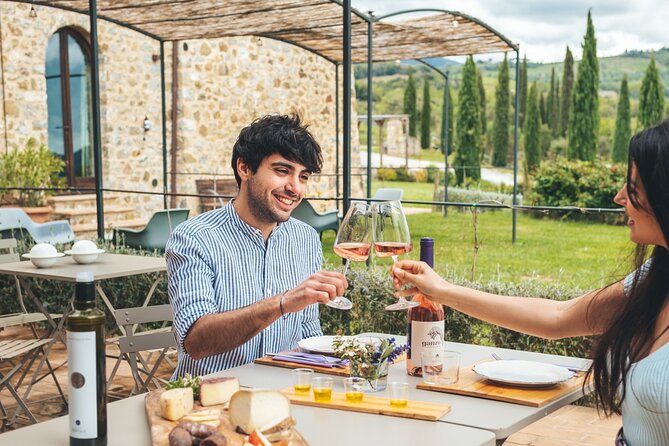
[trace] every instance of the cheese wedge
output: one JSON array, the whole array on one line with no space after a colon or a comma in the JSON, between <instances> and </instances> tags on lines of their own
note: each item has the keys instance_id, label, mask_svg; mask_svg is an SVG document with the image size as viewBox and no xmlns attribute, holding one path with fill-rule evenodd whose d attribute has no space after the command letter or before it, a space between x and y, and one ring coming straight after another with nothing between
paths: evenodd
<instances>
[{"instance_id":1,"label":"cheese wedge","mask_svg":"<svg viewBox=\"0 0 669 446\"><path fill-rule=\"evenodd\" d=\"M262 432L279 424L291 416L289 400L282 394L275 391L259 389L244 389L235 393L230 400L229 412L232 425L248 435L255 430Z\"/></svg>"},{"instance_id":2,"label":"cheese wedge","mask_svg":"<svg viewBox=\"0 0 669 446\"><path fill-rule=\"evenodd\" d=\"M175 421L181 418L192 410L194 402L193 395L193 389L189 387L187 388L177 388L164 391L160 396L159 403L160 401L161 414L163 417L169 420Z\"/></svg>"},{"instance_id":3,"label":"cheese wedge","mask_svg":"<svg viewBox=\"0 0 669 446\"><path fill-rule=\"evenodd\" d=\"M200 383L200 401L203 406L208 406L227 403L235 392L239 391L239 383L238 378L232 377L221 377L215 378L203 379Z\"/></svg>"}]
</instances>

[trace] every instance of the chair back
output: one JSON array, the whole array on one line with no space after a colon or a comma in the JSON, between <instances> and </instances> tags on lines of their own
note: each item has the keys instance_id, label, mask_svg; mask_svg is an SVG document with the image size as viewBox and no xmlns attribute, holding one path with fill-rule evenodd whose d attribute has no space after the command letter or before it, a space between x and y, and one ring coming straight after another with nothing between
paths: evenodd
<instances>
[{"instance_id":1,"label":"chair back","mask_svg":"<svg viewBox=\"0 0 669 446\"><path fill-rule=\"evenodd\" d=\"M401 200L403 193L403 189L389 188L381 188L376 191L373 197L375 200L388 201L397 201Z\"/></svg>"},{"instance_id":2,"label":"chair back","mask_svg":"<svg viewBox=\"0 0 669 446\"><path fill-rule=\"evenodd\" d=\"M17 240L12 238L6 239L0 239L0 263L5 263L16 262L20 260L19 255L15 250L17 247Z\"/></svg>"},{"instance_id":3,"label":"chair back","mask_svg":"<svg viewBox=\"0 0 669 446\"><path fill-rule=\"evenodd\" d=\"M174 334L171 330L155 330L144 333L140 332L135 333L137 325L155 322L169 322L173 321L173 317L172 308L170 304L120 309L115 311L115 318L118 326L123 327L125 331L125 335L119 338L119 346L122 353L135 353L141 351L163 349L176 346L176 340Z\"/></svg>"},{"instance_id":4,"label":"chair back","mask_svg":"<svg viewBox=\"0 0 669 446\"><path fill-rule=\"evenodd\" d=\"M164 251L168 238L176 226L188 219L190 209L184 208L161 210L154 213L144 229L143 228L140 246L147 250L155 250Z\"/></svg>"},{"instance_id":5,"label":"chair back","mask_svg":"<svg viewBox=\"0 0 669 446\"><path fill-rule=\"evenodd\" d=\"M313 206L309 203L307 199L303 199L296 208L292 211L291 216L292 217L307 223L311 220L318 215Z\"/></svg>"},{"instance_id":6,"label":"chair back","mask_svg":"<svg viewBox=\"0 0 669 446\"><path fill-rule=\"evenodd\" d=\"M30 217L26 214L24 210L20 208L0 208L0 235L4 238L12 237L13 238L23 239L25 236L24 232L28 232L30 234L35 226L35 224Z\"/></svg>"},{"instance_id":7,"label":"chair back","mask_svg":"<svg viewBox=\"0 0 669 446\"><path fill-rule=\"evenodd\" d=\"M172 308L170 304L159 305L120 309L116 310L114 314L117 325L123 329L124 334L117 339L120 353L116 364L108 380L108 385L111 384L122 358L127 358L135 383L131 394L148 391L148 386L152 381L159 389L161 380L155 376L168 350L177 345L176 339L171 326L145 331L136 331L138 325L156 322L173 322ZM159 355L153 366L149 366L148 357L143 356L141 352L147 352L151 354L159 351Z\"/></svg>"}]
</instances>

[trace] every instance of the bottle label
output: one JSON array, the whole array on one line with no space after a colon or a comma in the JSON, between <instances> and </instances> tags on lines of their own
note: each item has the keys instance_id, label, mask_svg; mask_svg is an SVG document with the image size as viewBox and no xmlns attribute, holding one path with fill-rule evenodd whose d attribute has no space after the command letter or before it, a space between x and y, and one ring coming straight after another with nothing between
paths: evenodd
<instances>
[{"instance_id":1,"label":"bottle label","mask_svg":"<svg viewBox=\"0 0 669 446\"><path fill-rule=\"evenodd\" d=\"M421 360L421 353L428 351L437 351L439 352L443 350L445 322L444 320L438 321L432 321L426 322L413 320L411 323L411 343L410 347L412 360L419 365Z\"/></svg>"},{"instance_id":2,"label":"bottle label","mask_svg":"<svg viewBox=\"0 0 669 446\"><path fill-rule=\"evenodd\" d=\"M97 438L97 412L96 359L96 331L78 332L67 331L67 335L69 394L69 410L70 436L79 439L90 439Z\"/></svg>"}]
</instances>

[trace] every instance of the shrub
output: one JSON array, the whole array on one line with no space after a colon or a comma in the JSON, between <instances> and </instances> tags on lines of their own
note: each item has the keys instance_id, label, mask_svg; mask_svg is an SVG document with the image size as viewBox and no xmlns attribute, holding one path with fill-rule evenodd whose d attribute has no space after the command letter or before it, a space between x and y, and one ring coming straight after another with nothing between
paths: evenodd
<instances>
[{"instance_id":1,"label":"shrub","mask_svg":"<svg viewBox=\"0 0 669 446\"><path fill-rule=\"evenodd\" d=\"M426 170L424 169L416 169L414 173L415 181L420 183L424 183L428 182L428 174Z\"/></svg>"},{"instance_id":2,"label":"shrub","mask_svg":"<svg viewBox=\"0 0 669 446\"><path fill-rule=\"evenodd\" d=\"M65 181L61 176L65 163L50 151L44 144L39 144L35 139L31 138L27 141L24 149L20 150L16 148L0 156L0 187L8 188L13 187L40 188L58 188L65 186ZM16 204L23 206L43 206L46 197L52 195L51 191L30 190L28 191L0 191L0 202Z\"/></svg>"},{"instance_id":3,"label":"shrub","mask_svg":"<svg viewBox=\"0 0 669 446\"><path fill-rule=\"evenodd\" d=\"M575 206L581 208L614 208L613 199L615 195L625 181L625 175L622 169L615 166L609 167L599 162L569 161L563 158L558 158L554 163L544 163L535 173L531 179L531 192L528 197L528 201L534 205L549 206ZM581 219L591 219L601 221L615 221L620 220L614 216L602 214L585 214L578 212L569 212L561 215L553 213L549 215L558 215L562 218Z\"/></svg>"},{"instance_id":4,"label":"shrub","mask_svg":"<svg viewBox=\"0 0 669 446\"><path fill-rule=\"evenodd\" d=\"M102 285L114 308L121 308L141 306L151 285L161 273L150 273L105 280ZM52 313L62 313L69 303L74 288L73 283L51 280L27 278L28 283L33 291L41 300L46 310ZM13 277L0 274L0 313L7 314L20 311ZM150 256L158 256L162 254L106 244L99 246L109 252L123 254L132 254ZM169 302L167 295L167 285L165 280L161 280L158 285L151 300L151 304L164 304ZM117 328L112 316L106 311L106 329L108 334L112 334ZM20 254L29 252L32 245L19 239L17 250ZM30 299L24 296L24 301L29 311L39 312ZM70 248L69 244L56 246L59 252ZM98 307L102 309L104 305L98 300Z\"/></svg>"},{"instance_id":5,"label":"shrub","mask_svg":"<svg viewBox=\"0 0 669 446\"><path fill-rule=\"evenodd\" d=\"M406 334L406 312L387 312L383 308L395 299L387 268L357 268L348 272L348 277L350 287L347 297L352 300L354 306L350 312L343 312L322 306L320 315L323 331L328 334L343 333L377 332L397 334ZM523 334L482 322L456 311L445 309L445 322L446 328L445 339L449 341L476 344L570 356L587 357L591 346L591 339L586 337L571 338L560 340L547 340ZM524 281L519 284L493 282L481 283L472 283L447 271L443 276L454 283L493 293L504 295L540 297L555 300L565 300L581 294L583 290L569 289L559 284L544 284L537 281Z\"/></svg>"},{"instance_id":6,"label":"shrub","mask_svg":"<svg viewBox=\"0 0 669 446\"><path fill-rule=\"evenodd\" d=\"M448 201L451 202L467 203L490 202L498 202L505 205L513 205L513 195L499 192L488 192L477 189L466 189L449 186L448 193ZM443 201L444 191L443 186L438 186L435 190L434 201ZM517 204L522 204L522 195L517 195ZM481 208L480 211L489 210L495 210L491 208ZM438 206L439 210L441 210L441 206Z\"/></svg>"},{"instance_id":7,"label":"shrub","mask_svg":"<svg viewBox=\"0 0 669 446\"><path fill-rule=\"evenodd\" d=\"M377 178L382 181L394 181L398 178L397 177L395 169L391 168L381 168L377 169Z\"/></svg>"}]
</instances>

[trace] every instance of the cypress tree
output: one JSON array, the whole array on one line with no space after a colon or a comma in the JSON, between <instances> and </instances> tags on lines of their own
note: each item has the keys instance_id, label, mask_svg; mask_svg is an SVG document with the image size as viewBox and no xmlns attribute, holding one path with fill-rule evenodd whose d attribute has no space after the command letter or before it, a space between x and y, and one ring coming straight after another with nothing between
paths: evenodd
<instances>
[{"instance_id":1,"label":"cypress tree","mask_svg":"<svg viewBox=\"0 0 669 446\"><path fill-rule=\"evenodd\" d=\"M628 146L631 136L631 127L630 104L627 76L624 74L621 84L615 126L612 155L612 160L617 163L626 161L628 156Z\"/></svg>"},{"instance_id":2,"label":"cypress tree","mask_svg":"<svg viewBox=\"0 0 669 446\"><path fill-rule=\"evenodd\" d=\"M559 136L560 116L560 80L556 79L555 85L553 93L553 100L551 106L549 120L550 121L551 135L553 138L557 138Z\"/></svg>"},{"instance_id":3,"label":"cypress tree","mask_svg":"<svg viewBox=\"0 0 669 446\"><path fill-rule=\"evenodd\" d=\"M445 99L447 93L448 95L448 102L449 106L448 111L448 130L447 139L449 147L449 152L453 145L453 130L455 126L453 108L454 110L454 105L452 100L452 96L450 86L447 91L444 87L444 99L442 109L442 116L440 138L441 141L440 146L443 154L445 144L444 140L446 121L446 110L445 108L446 101Z\"/></svg>"},{"instance_id":4,"label":"cypress tree","mask_svg":"<svg viewBox=\"0 0 669 446\"><path fill-rule=\"evenodd\" d=\"M546 118L547 118L546 122L550 129L552 126L552 115L553 105L556 101L555 96L555 70L552 66L551 75L549 89L547 97L546 110Z\"/></svg>"},{"instance_id":5,"label":"cypress tree","mask_svg":"<svg viewBox=\"0 0 669 446\"><path fill-rule=\"evenodd\" d=\"M487 128L486 103L486 99L484 86L481 73L478 67L476 71L477 75L477 84L479 92L480 109L481 131L482 136L485 137L486 132Z\"/></svg>"},{"instance_id":6,"label":"cypress tree","mask_svg":"<svg viewBox=\"0 0 669 446\"><path fill-rule=\"evenodd\" d=\"M581 62L578 66L577 75L571 102L571 111L568 130L568 159L594 160L597 150L599 126L599 100L598 96L599 82L599 66L596 51L596 44L595 33L590 10L587 17L587 27L583 45L583 57Z\"/></svg>"},{"instance_id":7,"label":"cypress tree","mask_svg":"<svg viewBox=\"0 0 669 446\"><path fill-rule=\"evenodd\" d=\"M524 55L523 60L520 68L519 93L519 124L522 128L524 126L526 110L527 96L527 59Z\"/></svg>"},{"instance_id":8,"label":"cypress tree","mask_svg":"<svg viewBox=\"0 0 669 446\"><path fill-rule=\"evenodd\" d=\"M409 135L412 137L416 137L417 112L416 105L416 92L415 83L412 74L410 73L406 88L405 87L403 102L403 113L409 115Z\"/></svg>"},{"instance_id":9,"label":"cypress tree","mask_svg":"<svg viewBox=\"0 0 669 446\"><path fill-rule=\"evenodd\" d=\"M430 89L429 84L427 79L424 80L423 95L423 103L421 115L421 148L426 149L430 147L430 134L431 114L430 93Z\"/></svg>"},{"instance_id":10,"label":"cypress tree","mask_svg":"<svg viewBox=\"0 0 669 446\"><path fill-rule=\"evenodd\" d=\"M539 108L540 122L543 124L548 124L547 109L545 102L545 96L542 92L539 96Z\"/></svg>"},{"instance_id":11,"label":"cypress tree","mask_svg":"<svg viewBox=\"0 0 669 446\"><path fill-rule=\"evenodd\" d=\"M509 81L509 72L506 53L504 59L499 69L497 86L495 94L495 111L493 125L493 150L492 165L501 167L506 165L509 151L509 124L510 118L509 114L510 108Z\"/></svg>"},{"instance_id":12,"label":"cypress tree","mask_svg":"<svg viewBox=\"0 0 669 446\"><path fill-rule=\"evenodd\" d=\"M524 147L525 159L528 172L532 172L539 166L541 158L540 131L540 116L539 106L537 98L537 88L536 83L533 83L529 92L527 106L527 115L524 130Z\"/></svg>"},{"instance_id":13,"label":"cypress tree","mask_svg":"<svg viewBox=\"0 0 669 446\"><path fill-rule=\"evenodd\" d=\"M653 55L644 75L640 91L638 123L641 130L658 124L663 120L664 114L664 91L655 62L655 57Z\"/></svg>"},{"instance_id":14,"label":"cypress tree","mask_svg":"<svg viewBox=\"0 0 669 446\"><path fill-rule=\"evenodd\" d=\"M574 80L573 63L573 57L568 45L567 47L563 66L562 87L561 96L560 119L560 127L559 131L561 136L566 136L569 121L570 109L570 104Z\"/></svg>"},{"instance_id":15,"label":"cypress tree","mask_svg":"<svg viewBox=\"0 0 669 446\"><path fill-rule=\"evenodd\" d=\"M476 181L480 180L480 110L479 91L476 78L476 68L471 54L467 59L462 71L463 78L459 93L458 117L456 131L456 141L457 151L454 162L457 184L463 184L465 177Z\"/></svg>"}]
</instances>

